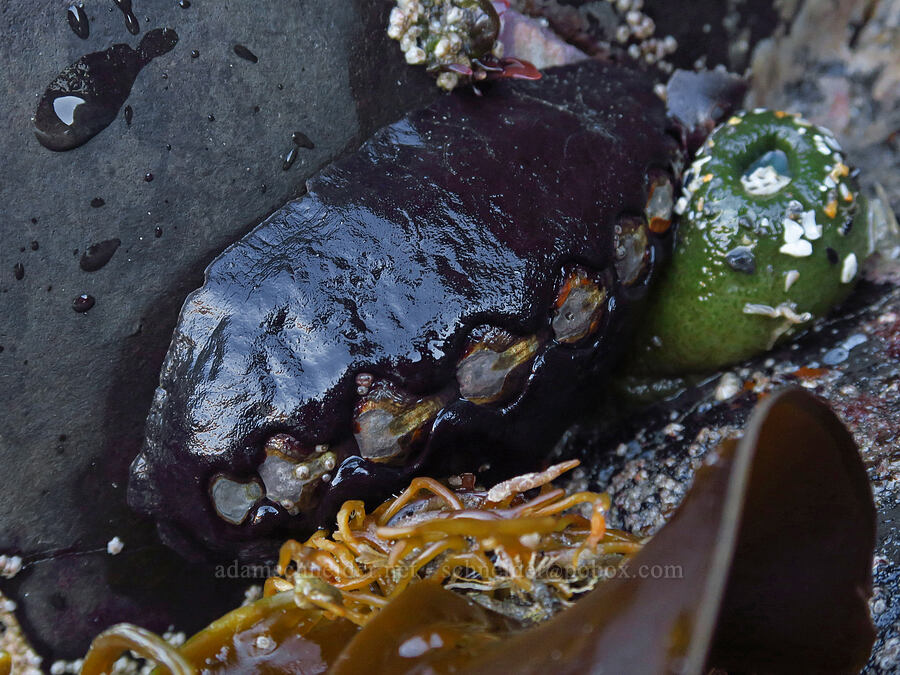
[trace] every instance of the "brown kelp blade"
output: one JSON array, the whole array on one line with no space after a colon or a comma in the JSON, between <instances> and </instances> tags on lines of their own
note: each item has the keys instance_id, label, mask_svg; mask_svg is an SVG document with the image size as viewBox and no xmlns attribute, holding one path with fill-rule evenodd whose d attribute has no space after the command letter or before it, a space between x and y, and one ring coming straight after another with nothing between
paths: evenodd
<instances>
[{"instance_id":1,"label":"brown kelp blade","mask_svg":"<svg viewBox=\"0 0 900 675\"><path fill-rule=\"evenodd\" d=\"M871 561L875 532L874 506L865 473L851 436L825 404L803 390L785 390L766 399L754 413L742 440L724 443L717 461L700 469L685 501L673 517L620 574L547 623L517 635L483 652L469 672L495 672L500 664L506 672L527 673L637 672L644 673L704 673L708 667L734 668L741 671L850 672L864 665L875 636L865 601L871 592Z\"/></svg>"},{"instance_id":2,"label":"brown kelp blade","mask_svg":"<svg viewBox=\"0 0 900 675\"><path fill-rule=\"evenodd\" d=\"M329 670L329 675L354 675L358 673L456 672L478 652L502 639L514 626L513 622L434 582L424 580L409 587L390 603L353 638Z\"/></svg>"},{"instance_id":3,"label":"brown kelp blade","mask_svg":"<svg viewBox=\"0 0 900 675\"><path fill-rule=\"evenodd\" d=\"M801 390L792 390L764 403L742 443L756 445L734 556L708 662L722 668L768 672L827 671L858 672L867 660L875 636L866 601L871 594L872 554L875 542L875 510L867 477L849 432L824 403Z\"/></svg>"}]
</instances>

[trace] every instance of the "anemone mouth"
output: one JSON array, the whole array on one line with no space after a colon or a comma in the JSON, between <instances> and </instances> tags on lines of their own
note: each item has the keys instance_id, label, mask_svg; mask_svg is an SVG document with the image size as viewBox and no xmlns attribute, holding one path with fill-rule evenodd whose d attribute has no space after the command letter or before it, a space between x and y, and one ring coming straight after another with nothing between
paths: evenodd
<instances>
[{"instance_id":1,"label":"anemone mouth","mask_svg":"<svg viewBox=\"0 0 900 675\"><path fill-rule=\"evenodd\" d=\"M791 183L793 177L787 153L779 148L773 146L775 142L770 142L767 148L752 161L745 169L740 178L744 191L749 195L755 197L764 197L773 195L779 192Z\"/></svg>"}]
</instances>

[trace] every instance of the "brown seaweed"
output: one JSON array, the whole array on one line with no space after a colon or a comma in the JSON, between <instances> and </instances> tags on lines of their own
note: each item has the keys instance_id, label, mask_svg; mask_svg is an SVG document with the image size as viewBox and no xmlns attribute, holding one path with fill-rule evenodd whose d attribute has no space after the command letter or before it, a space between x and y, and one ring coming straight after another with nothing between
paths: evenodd
<instances>
[{"instance_id":1,"label":"brown seaweed","mask_svg":"<svg viewBox=\"0 0 900 675\"><path fill-rule=\"evenodd\" d=\"M848 431L824 403L801 389L789 389L768 397L755 411L742 439L724 442L715 461L698 471L694 485L672 519L629 563L634 576L621 576L600 587L563 614L482 654L470 672L495 672L498 664L515 673L582 673L588 668L604 672L701 673L714 666L750 672L857 672L865 663L875 637L866 602L871 592L871 557L875 540L875 512L870 489L857 449Z\"/></svg>"},{"instance_id":2,"label":"brown seaweed","mask_svg":"<svg viewBox=\"0 0 900 675\"><path fill-rule=\"evenodd\" d=\"M856 672L866 661L875 636L866 601L871 593L871 559L875 534L874 505L862 463L849 432L823 402L801 389L785 389L759 403L741 440L725 441L697 473L695 483L673 517L643 549L619 567L617 575L550 620L531 629L429 581L414 582L371 617L359 631L324 608L342 601L338 590L316 577L233 612L187 643L171 660L186 658L202 669L212 664L208 656L223 647L237 659L227 664L234 672L265 667L267 672L362 672L449 672L580 673L584 672L705 673L711 668L756 672ZM257 659L250 649L228 651L249 635L270 644L277 660ZM113 659L118 643L113 629L93 647ZM275 639L269 627L287 619L294 628ZM207 672L223 672L215 663Z\"/></svg>"}]
</instances>

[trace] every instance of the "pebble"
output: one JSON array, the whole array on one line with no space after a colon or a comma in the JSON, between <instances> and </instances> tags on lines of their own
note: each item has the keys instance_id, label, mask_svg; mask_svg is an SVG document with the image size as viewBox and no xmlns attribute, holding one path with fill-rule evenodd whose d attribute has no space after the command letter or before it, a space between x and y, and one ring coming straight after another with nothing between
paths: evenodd
<instances>
[{"instance_id":1,"label":"pebble","mask_svg":"<svg viewBox=\"0 0 900 675\"><path fill-rule=\"evenodd\" d=\"M717 385L714 396L717 401L724 401L732 398L738 394L742 388L742 381L733 373L729 372L722 375Z\"/></svg>"}]
</instances>

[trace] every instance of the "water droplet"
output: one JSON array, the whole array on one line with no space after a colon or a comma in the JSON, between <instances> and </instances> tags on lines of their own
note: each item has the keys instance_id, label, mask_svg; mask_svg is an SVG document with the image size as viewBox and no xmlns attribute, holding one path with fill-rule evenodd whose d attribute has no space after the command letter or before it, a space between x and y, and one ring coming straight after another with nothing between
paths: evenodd
<instances>
[{"instance_id":1,"label":"water droplet","mask_svg":"<svg viewBox=\"0 0 900 675\"><path fill-rule=\"evenodd\" d=\"M128 44L117 44L104 51L87 54L60 72L48 86L40 100L34 118L35 134L40 143L51 150L64 151L80 146L108 126L115 118L128 96L140 70L153 59L171 50L179 40L175 31L170 29L153 29L143 37L137 49L132 49Z\"/></svg>"},{"instance_id":2,"label":"water droplet","mask_svg":"<svg viewBox=\"0 0 900 675\"><path fill-rule=\"evenodd\" d=\"M105 200L101 197L96 197L91 200L90 205L95 208L99 208L105 205Z\"/></svg>"},{"instance_id":3,"label":"water droplet","mask_svg":"<svg viewBox=\"0 0 900 675\"><path fill-rule=\"evenodd\" d=\"M209 121L211 122L215 121L215 116L212 114L210 114L207 116Z\"/></svg>"},{"instance_id":4,"label":"water droplet","mask_svg":"<svg viewBox=\"0 0 900 675\"><path fill-rule=\"evenodd\" d=\"M79 313L84 313L91 309L95 304L95 298L88 294L81 294L73 300L72 306L73 310Z\"/></svg>"},{"instance_id":5,"label":"water droplet","mask_svg":"<svg viewBox=\"0 0 900 675\"><path fill-rule=\"evenodd\" d=\"M13 268L14 278L19 281L23 279L25 275L25 271L23 263L16 263Z\"/></svg>"},{"instance_id":6,"label":"water droplet","mask_svg":"<svg viewBox=\"0 0 900 675\"><path fill-rule=\"evenodd\" d=\"M195 59L197 58L201 55L200 54L199 50L195 49L190 52L191 59Z\"/></svg>"},{"instance_id":7,"label":"water droplet","mask_svg":"<svg viewBox=\"0 0 900 675\"><path fill-rule=\"evenodd\" d=\"M289 170L294 163L296 159L298 152L296 147L292 147L286 154L283 161L282 169L286 171Z\"/></svg>"},{"instance_id":8,"label":"water droplet","mask_svg":"<svg viewBox=\"0 0 900 675\"><path fill-rule=\"evenodd\" d=\"M113 0L114 4L119 8L123 15L127 30L133 35L138 35L140 31L139 22L132 9L132 0Z\"/></svg>"},{"instance_id":9,"label":"water droplet","mask_svg":"<svg viewBox=\"0 0 900 675\"><path fill-rule=\"evenodd\" d=\"M241 58L254 63L258 63L258 57L254 54L245 46L240 44L236 44L233 49L235 54Z\"/></svg>"},{"instance_id":10,"label":"water droplet","mask_svg":"<svg viewBox=\"0 0 900 675\"><path fill-rule=\"evenodd\" d=\"M163 233L163 229L159 226L157 226L154 231L154 235L157 239L158 238L162 237Z\"/></svg>"},{"instance_id":11,"label":"water droplet","mask_svg":"<svg viewBox=\"0 0 900 675\"><path fill-rule=\"evenodd\" d=\"M315 145L314 144L309 137L302 132L298 131L294 131L292 135L292 142L297 146L309 149L314 149Z\"/></svg>"},{"instance_id":12,"label":"water droplet","mask_svg":"<svg viewBox=\"0 0 900 675\"><path fill-rule=\"evenodd\" d=\"M154 175L149 172L144 175L144 181L147 182L152 182L154 178Z\"/></svg>"},{"instance_id":13,"label":"water droplet","mask_svg":"<svg viewBox=\"0 0 900 675\"><path fill-rule=\"evenodd\" d=\"M67 18L69 25L74 33L81 39L88 39L90 31L90 25L88 17L84 9L83 3L79 3L70 5L67 10Z\"/></svg>"},{"instance_id":14,"label":"water droplet","mask_svg":"<svg viewBox=\"0 0 900 675\"><path fill-rule=\"evenodd\" d=\"M185 9L190 8L191 4L190 0L179 0L178 4L181 8Z\"/></svg>"},{"instance_id":15,"label":"water droplet","mask_svg":"<svg viewBox=\"0 0 900 675\"><path fill-rule=\"evenodd\" d=\"M266 184L262 184L260 187L260 191L263 195L264 194L267 192L267 186Z\"/></svg>"},{"instance_id":16,"label":"water droplet","mask_svg":"<svg viewBox=\"0 0 900 675\"><path fill-rule=\"evenodd\" d=\"M172 148L171 144L166 144L166 146L165 146L167 151L171 151L172 149Z\"/></svg>"},{"instance_id":17,"label":"water droplet","mask_svg":"<svg viewBox=\"0 0 900 675\"><path fill-rule=\"evenodd\" d=\"M97 271L106 265L112 257L122 242L118 238L114 238L90 245L82 256L79 264L81 269L87 272Z\"/></svg>"},{"instance_id":18,"label":"water droplet","mask_svg":"<svg viewBox=\"0 0 900 675\"><path fill-rule=\"evenodd\" d=\"M30 243L30 247L32 251L36 251L39 250L39 242L35 240Z\"/></svg>"},{"instance_id":19,"label":"water droplet","mask_svg":"<svg viewBox=\"0 0 900 675\"><path fill-rule=\"evenodd\" d=\"M284 85L281 83L280 82L277 86L278 91L279 90L283 90L284 89Z\"/></svg>"}]
</instances>

